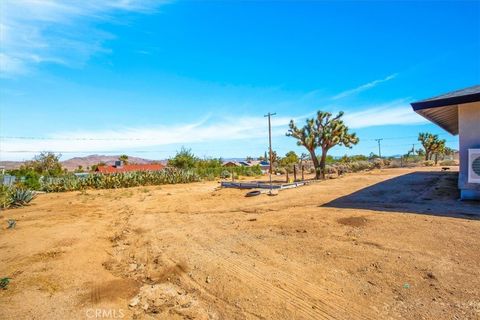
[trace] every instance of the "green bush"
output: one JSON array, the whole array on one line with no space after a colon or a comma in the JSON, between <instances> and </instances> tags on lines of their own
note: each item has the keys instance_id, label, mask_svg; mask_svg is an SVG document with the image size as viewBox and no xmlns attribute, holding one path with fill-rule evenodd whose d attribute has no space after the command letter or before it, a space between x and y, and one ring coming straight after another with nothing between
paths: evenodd
<instances>
[{"instance_id":1,"label":"green bush","mask_svg":"<svg viewBox=\"0 0 480 320\"><path fill-rule=\"evenodd\" d=\"M220 175L220 178L225 179L227 179L231 177L231 172L230 172L227 170L223 170Z\"/></svg>"}]
</instances>

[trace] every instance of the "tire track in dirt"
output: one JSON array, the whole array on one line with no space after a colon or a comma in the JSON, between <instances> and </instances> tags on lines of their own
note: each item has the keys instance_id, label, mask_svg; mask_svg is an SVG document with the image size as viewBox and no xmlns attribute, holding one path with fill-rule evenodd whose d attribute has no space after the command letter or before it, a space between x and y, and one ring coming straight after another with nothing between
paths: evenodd
<instances>
[{"instance_id":1,"label":"tire track in dirt","mask_svg":"<svg viewBox=\"0 0 480 320\"><path fill-rule=\"evenodd\" d=\"M166 233L163 234L153 242L188 243L193 252L201 255L201 260L220 262L225 273L241 278L245 283L256 283L255 288L265 296L271 296L276 297L275 301L282 301L291 306L296 317L312 319L336 319L340 317L354 319L376 319L356 310L351 303L339 295L313 285L309 282L254 259L242 260L229 257L232 253L226 249L216 247L212 250L211 243L200 237L182 235L182 227L192 223L191 218L181 217L179 222L178 213L166 212L162 214L162 223L165 228ZM209 291L207 287L184 273L181 277L186 283L200 291L207 300L220 300L232 307L234 306L224 298ZM212 220L208 224L202 219L195 219L196 233L208 236L215 229L212 225ZM129 239L133 244L138 236L128 233ZM250 312L242 308L242 312L257 317L262 317ZM268 271L268 274L252 267L252 261L263 271ZM271 276L273 270L276 276L273 280ZM219 213L217 212L203 212L207 213ZM131 216L127 214L127 220ZM213 234L211 239L215 238Z\"/></svg>"},{"instance_id":2,"label":"tire track in dirt","mask_svg":"<svg viewBox=\"0 0 480 320\"><path fill-rule=\"evenodd\" d=\"M249 271L249 267L242 266L238 266L238 261L233 261L215 253L203 246L196 244L190 244L196 246L195 252L201 252L203 258L207 257L207 260L219 262L223 265L225 272L241 278L248 283L256 283L260 290L264 296L274 296L289 304L305 318L312 319L336 319L336 316L330 314L319 308L312 308L312 304L305 301L304 297L299 297L296 293L281 287L276 286L266 280L263 275ZM209 291L206 287L187 275L182 275L182 279L213 301L218 299L230 306L234 306L228 300ZM252 313L242 308L242 312L253 315L256 317L263 318L263 316ZM170 256L168 260L174 261ZM179 241L178 237L174 241Z\"/></svg>"},{"instance_id":3,"label":"tire track in dirt","mask_svg":"<svg viewBox=\"0 0 480 320\"><path fill-rule=\"evenodd\" d=\"M337 319L340 313L351 319L376 319L376 317L365 315L349 305L351 304L340 296L336 294L320 289L301 279L295 279L289 274L275 268L275 273L280 274L279 282L285 282L285 287L277 286L266 280L266 276L257 270L252 268L251 264L247 264L244 260L234 260L228 257L228 251L218 251L214 252L206 247L202 246L198 252L207 253L212 260L220 260L227 266L226 270L233 270L236 275L240 275L245 279L253 279L245 282L262 283L258 287L264 291L265 295L274 294L284 301L288 301L295 309L300 310L303 315L313 319ZM316 301L311 303L306 301L307 297ZM255 260L255 265L262 264ZM200 240L196 239L195 243L199 244ZM330 297L335 295L334 300ZM303 296L299 292L305 293ZM349 306L348 308L341 306Z\"/></svg>"},{"instance_id":4,"label":"tire track in dirt","mask_svg":"<svg viewBox=\"0 0 480 320\"><path fill-rule=\"evenodd\" d=\"M284 283L286 287L279 287L266 280L266 276L256 269L252 268L252 263L247 263L247 260L233 259L228 257L232 254L229 250L216 247L214 252L210 245L204 241L199 237L194 237L189 239L182 239L198 247L195 252L207 253L210 260L221 260L238 274L242 274L247 279L254 278L254 280L262 283L261 288L270 288L264 293L274 292L287 301L294 301L293 306L298 307L307 315L311 316L315 319L331 319L338 318L338 314L345 314L346 317L352 319L376 319L376 316L365 315L364 311L360 311L343 297L337 294L318 287L305 280L296 277L275 267L275 273L281 276L278 279L280 283ZM203 234L207 236L214 229L211 224L207 224L200 218L196 223L196 227L201 229ZM260 261L255 259L251 259L261 269L268 270L273 268L266 265ZM316 300L313 304L305 302L305 297ZM318 312L312 312L313 305L317 308ZM263 246L265 250L269 249ZM321 306L317 305L319 302Z\"/></svg>"},{"instance_id":5,"label":"tire track in dirt","mask_svg":"<svg viewBox=\"0 0 480 320\"><path fill-rule=\"evenodd\" d=\"M199 237L194 237L189 239L173 233L167 236L163 234L162 239L168 238L177 243L189 242L189 246L197 247L192 252L201 253L202 259L212 261L220 261L225 267L225 272L246 279L245 283L257 283L256 288L261 290L265 296L273 295L279 298L278 300L286 302L299 312L297 316L312 319L338 319L339 313L350 319L376 319L376 317L371 317L364 315L353 308L347 308L341 306L348 306L350 303L340 296L336 294L322 290L303 280L295 279L289 274L275 269L276 274L281 274L278 281L286 285L283 287L273 284L268 280L266 275L252 268L252 264L228 257L231 253L227 250L218 249L212 250L210 245L206 243ZM203 232L207 235L213 226L207 226L202 223ZM199 289L203 292L206 290L201 284ZM251 262L259 263L256 259ZM263 266L267 270L272 268ZM307 302L307 298L314 301ZM194 281L199 286L198 282Z\"/></svg>"},{"instance_id":6,"label":"tire track in dirt","mask_svg":"<svg viewBox=\"0 0 480 320\"><path fill-rule=\"evenodd\" d=\"M232 309L232 313L238 311L238 309L247 314L255 317L259 319L268 319L263 316L247 310L241 308L230 302L222 297L216 295L206 288L201 284L193 278L186 274L182 274L178 277L181 278L184 283L194 288L201 293L206 296L212 301L220 300L221 302L229 308ZM169 258L172 263L175 263L175 261Z\"/></svg>"}]
</instances>

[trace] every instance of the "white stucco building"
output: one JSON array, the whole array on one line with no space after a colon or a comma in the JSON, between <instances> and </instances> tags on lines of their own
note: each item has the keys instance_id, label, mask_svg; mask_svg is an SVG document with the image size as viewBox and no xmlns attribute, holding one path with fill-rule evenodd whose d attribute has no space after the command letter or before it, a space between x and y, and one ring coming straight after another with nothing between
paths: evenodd
<instances>
[{"instance_id":1,"label":"white stucco building","mask_svg":"<svg viewBox=\"0 0 480 320\"><path fill-rule=\"evenodd\" d=\"M431 98L412 103L413 110L427 119L441 127L453 135L459 135L459 144L460 168L458 184L462 200L480 200L480 85L479 85L455 91Z\"/></svg>"}]
</instances>

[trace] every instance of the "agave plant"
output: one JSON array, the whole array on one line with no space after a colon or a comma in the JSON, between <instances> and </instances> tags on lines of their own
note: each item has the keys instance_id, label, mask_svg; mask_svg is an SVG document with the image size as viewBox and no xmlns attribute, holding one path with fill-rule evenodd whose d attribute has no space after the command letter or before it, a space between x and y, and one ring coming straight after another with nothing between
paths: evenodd
<instances>
[{"instance_id":1,"label":"agave plant","mask_svg":"<svg viewBox=\"0 0 480 320\"><path fill-rule=\"evenodd\" d=\"M26 189L17 189L12 192L11 197L11 206L18 207L26 205L30 202L36 197L36 193L33 191Z\"/></svg>"}]
</instances>

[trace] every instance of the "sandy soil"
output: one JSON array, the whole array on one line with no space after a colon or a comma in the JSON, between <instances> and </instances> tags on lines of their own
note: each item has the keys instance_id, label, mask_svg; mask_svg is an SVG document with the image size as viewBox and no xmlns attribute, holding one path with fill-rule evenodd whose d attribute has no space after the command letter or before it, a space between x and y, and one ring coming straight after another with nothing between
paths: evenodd
<instances>
[{"instance_id":1,"label":"sandy soil","mask_svg":"<svg viewBox=\"0 0 480 320\"><path fill-rule=\"evenodd\" d=\"M281 192L275 197L263 195L246 199L245 190L219 189L217 182L41 195L28 207L3 211L0 215L0 277L12 277L8 288L0 291L0 319L97 319L101 318L148 319L441 319L480 319L480 204L459 202L455 198L455 173L441 173L432 169L389 169L351 175ZM18 220L15 230L4 229L9 218Z\"/></svg>"}]
</instances>

